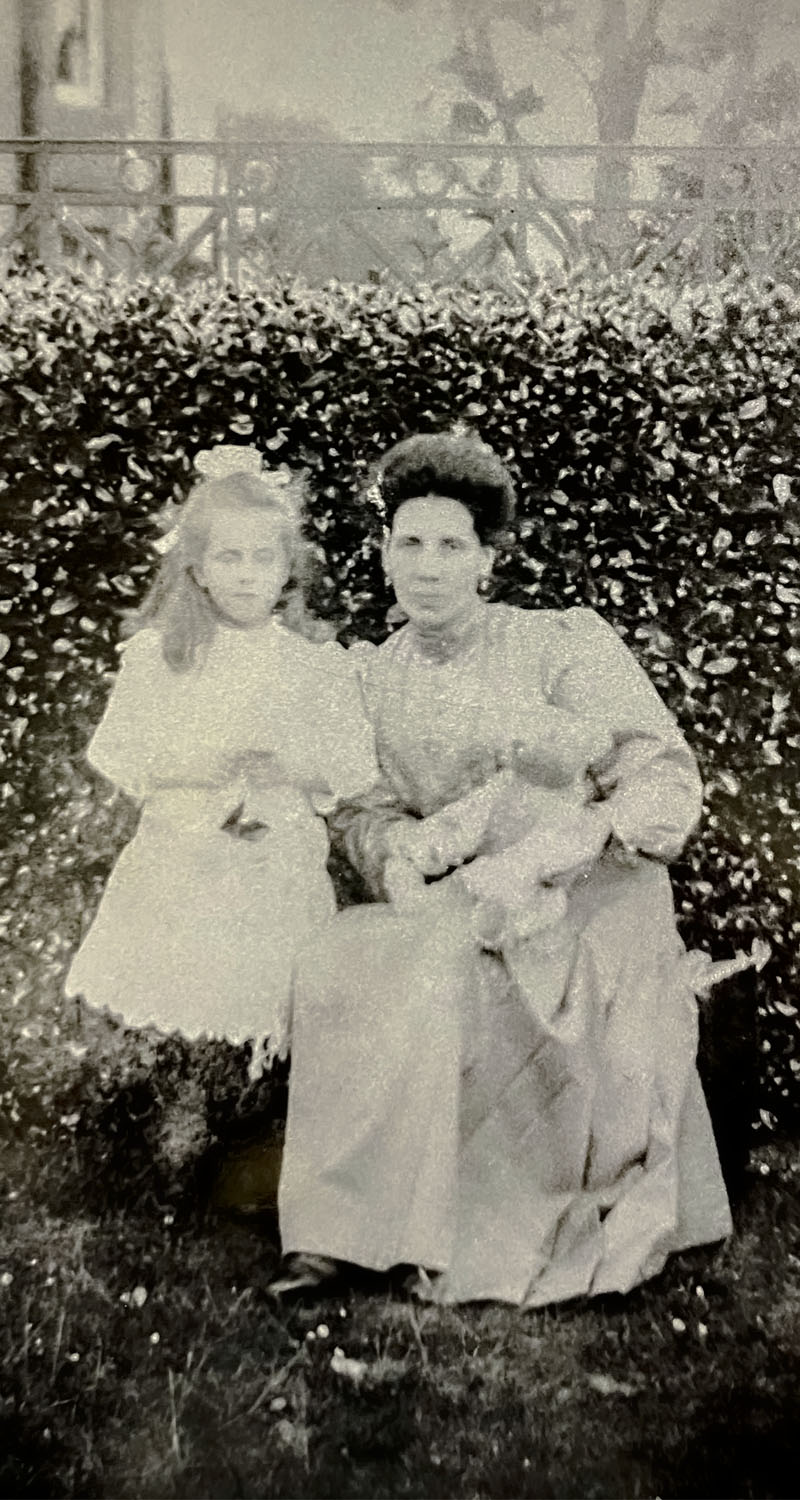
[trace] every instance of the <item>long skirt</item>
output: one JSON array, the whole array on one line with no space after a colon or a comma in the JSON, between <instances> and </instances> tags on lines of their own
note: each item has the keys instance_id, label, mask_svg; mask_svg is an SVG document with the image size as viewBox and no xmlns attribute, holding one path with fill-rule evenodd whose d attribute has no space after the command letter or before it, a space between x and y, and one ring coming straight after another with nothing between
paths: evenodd
<instances>
[{"instance_id":1,"label":"long skirt","mask_svg":"<svg viewBox=\"0 0 800 1500\"><path fill-rule=\"evenodd\" d=\"M401 917L380 904L345 911L304 951L297 967L293 1007L290 1102L279 1204L283 1248L321 1253L378 1270L409 1263L432 1272L433 1297L444 1303L489 1299L530 1307L587 1294L624 1292L660 1271L670 1252L723 1239L731 1230L730 1212L710 1122L696 1069L697 1009L674 916L667 870L645 859L626 869L607 856L570 894L567 918L505 956L480 952L468 936L427 916Z\"/></svg>"}]
</instances>

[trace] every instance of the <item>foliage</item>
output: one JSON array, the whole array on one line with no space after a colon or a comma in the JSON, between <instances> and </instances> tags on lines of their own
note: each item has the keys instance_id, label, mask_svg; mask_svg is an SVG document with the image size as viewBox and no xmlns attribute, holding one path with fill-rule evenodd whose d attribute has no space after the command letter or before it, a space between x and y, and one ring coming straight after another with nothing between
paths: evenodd
<instances>
[{"instance_id":1,"label":"foliage","mask_svg":"<svg viewBox=\"0 0 800 1500\"><path fill-rule=\"evenodd\" d=\"M547 109L550 101L537 85L552 85L560 65L566 65L594 120L597 141L613 145L632 144L646 119L670 116L693 121L701 140L731 143L774 138L798 114L800 75L790 59L788 35L780 62L771 61L769 42L796 24L791 0L775 0L758 10L745 0L718 0L694 18L667 0L590 0L579 7L557 0L538 5L512 0L450 0L454 46L440 70L454 80L458 95L451 105L451 123L456 132L519 141L519 124ZM416 0L387 0L396 9L412 9ZM529 81L519 87L520 65L528 70ZM613 185L598 183L598 199Z\"/></svg>"},{"instance_id":2,"label":"foliage","mask_svg":"<svg viewBox=\"0 0 800 1500\"><path fill-rule=\"evenodd\" d=\"M767 158L758 162L758 181L750 181L754 165L746 160L722 164L713 147L790 141L800 106L800 72L790 59L796 15L792 0L776 0L757 8L746 0L717 0L695 17L668 0L585 0L579 7L560 0L539 4L511 0L450 0L453 47L439 69L447 78L448 119L436 123L455 137L509 144L563 139L565 86L573 109L584 109L580 136L600 146L593 174L594 215L581 217L562 207L564 162L525 165L526 193L540 204L536 230L570 267L599 254L619 268L641 259L640 237L663 248L683 223L680 239L692 246L698 234L689 202L696 194L697 160L670 156L661 168L664 199L679 197L680 219L654 202L655 224L626 210L627 202L642 199L642 176L634 181L633 145L663 141L663 118L682 121L684 140L713 150L702 166L702 195L707 204L733 188L733 200L752 209L750 216L718 210L706 228L722 241L713 256L715 270L727 270L736 258L797 269L796 217L790 170ZM482 202L473 215L496 226L490 252L496 269L509 249L519 265L524 263L525 227L511 220L502 202ZM698 267L701 277L709 274L711 247ZM404 11L419 0L386 0ZM778 38L782 49L779 63L770 58ZM773 205L771 214L762 213L765 199Z\"/></svg>"},{"instance_id":3,"label":"foliage","mask_svg":"<svg viewBox=\"0 0 800 1500\"><path fill-rule=\"evenodd\" d=\"M509 460L520 482L520 545L499 558L497 596L526 605L591 604L614 622L677 714L700 758L708 789L707 818L676 873L679 916L687 938L723 958L758 936L772 943L773 958L756 985L762 1049L759 1105L765 1125L796 1119L800 1092L800 1037L795 1006L798 971L798 706L790 684L800 658L797 481L800 301L785 287L769 292L734 283L674 299L665 286L626 279L549 289L515 300L492 293L330 289L319 294L287 282L253 295L141 285L131 289L30 275L5 281L0 374L4 573L2 686L9 779L3 790L10 895L4 916L12 1000L2 1022L9 1090L42 1088L42 1059L68 1059L74 1037L53 988L130 823L130 812L88 776L80 752L103 704L122 612L139 597L154 564L155 512L186 492L194 452L218 440L254 442L271 458L307 467L313 491L310 530L326 558L313 605L349 639L384 635L387 598L378 560L379 518L360 499L371 461L408 430L469 422Z\"/></svg>"}]
</instances>

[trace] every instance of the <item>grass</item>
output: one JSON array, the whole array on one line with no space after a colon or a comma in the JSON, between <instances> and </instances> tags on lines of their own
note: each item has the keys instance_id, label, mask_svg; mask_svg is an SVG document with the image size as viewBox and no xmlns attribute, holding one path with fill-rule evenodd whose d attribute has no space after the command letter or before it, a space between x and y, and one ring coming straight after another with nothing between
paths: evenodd
<instances>
[{"instance_id":1,"label":"grass","mask_svg":"<svg viewBox=\"0 0 800 1500\"><path fill-rule=\"evenodd\" d=\"M526 1313L499 1306L420 1308L383 1281L364 1282L336 1300L287 1310L273 1308L264 1290L278 1253L273 1212L277 1127L285 1102L285 1077L245 1088L240 1055L226 1048L153 1047L102 1031L59 1000L64 962L97 895L121 827L101 808L108 825L105 852L98 858L94 836L76 865L54 857L52 830L19 867L13 902L5 914L7 1003L0 1017L0 1144L3 1156L0 1235L0 1494L5 1496L348 1497L791 1496L800 1492L800 1153L790 1141L760 1144L741 1183L729 1244L673 1258L661 1278L630 1295ZM190 1103L202 1095L215 1144L193 1132ZM256 1186L263 1190L266 1211L245 1220L234 1206Z\"/></svg>"},{"instance_id":2,"label":"grass","mask_svg":"<svg viewBox=\"0 0 800 1500\"><path fill-rule=\"evenodd\" d=\"M350 1290L342 1299L287 1310L273 1309L263 1291L276 1252L270 1233L180 1202L85 1215L79 1201L57 1213L48 1207L48 1173L29 1156L12 1161L0 1249L3 1391L0 1471L4 1495L201 1496L789 1496L797 1493L797 1428L800 1412L800 1173L791 1151L772 1145L752 1169L731 1244L674 1258L661 1279L627 1297L521 1314L498 1305L448 1309L419 1307L382 1284Z\"/></svg>"}]
</instances>

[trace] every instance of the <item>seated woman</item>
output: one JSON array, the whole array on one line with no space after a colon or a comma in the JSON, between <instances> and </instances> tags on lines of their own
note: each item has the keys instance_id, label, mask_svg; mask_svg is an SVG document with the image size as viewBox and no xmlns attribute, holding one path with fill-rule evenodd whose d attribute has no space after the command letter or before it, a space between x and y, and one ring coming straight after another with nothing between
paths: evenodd
<instances>
[{"instance_id":1,"label":"seated woman","mask_svg":"<svg viewBox=\"0 0 800 1500\"><path fill-rule=\"evenodd\" d=\"M383 781L337 815L346 852L372 888L377 903L344 910L301 957L295 983L289 1111L279 1207L285 1261L272 1287L276 1296L323 1289L351 1265L382 1271L398 1265L418 1266L425 1295L443 1303L492 1298L528 1308L587 1293L624 1292L662 1269L668 1253L726 1237L732 1223L711 1127L696 1070L697 1011L687 959L676 928L668 871L701 813L701 786L695 761L669 711L616 633L589 609L527 610L483 601L479 590L492 565L492 542L514 515L514 487L498 456L473 437L423 434L403 441L385 455L378 480L388 523L385 567L408 623L381 646L363 651L365 696L376 734ZM546 894L559 895L551 920L538 920Z\"/></svg>"}]
</instances>

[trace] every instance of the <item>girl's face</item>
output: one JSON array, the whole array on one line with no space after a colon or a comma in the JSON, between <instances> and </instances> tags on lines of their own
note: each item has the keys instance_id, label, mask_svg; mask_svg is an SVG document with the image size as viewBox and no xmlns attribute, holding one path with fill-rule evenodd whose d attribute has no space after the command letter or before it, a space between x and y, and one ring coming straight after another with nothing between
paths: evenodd
<instances>
[{"instance_id":1,"label":"girl's face","mask_svg":"<svg viewBox=\"0 0 800 1500\"><path fill-rule=\"evenodd\" d=\"M479 580L491 567L493 550L479 541L469 510L456 499L430 495L406 500L397 510L384 552L384 559L398 602L413 623L431 630L454 627L474 609Z\"/></svg>"},{"instance_id":2,"label":"girl's face","mask_svg":"<svg viewBox=\"0 0 800 1500\"><path fill-rule=\"evenodd\" d=\"M289 578L290 566L282 520L278 515L265 511L232 508L220 510L212 519L206 546L201 563L195 570L196 579L207 591L218 610L230 622L241 627L259 626L267 622Z\"/></svg>"}]
</instances>

